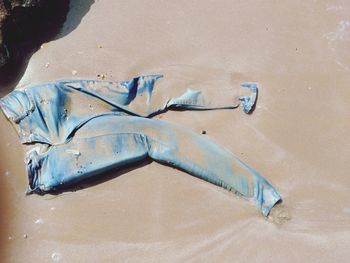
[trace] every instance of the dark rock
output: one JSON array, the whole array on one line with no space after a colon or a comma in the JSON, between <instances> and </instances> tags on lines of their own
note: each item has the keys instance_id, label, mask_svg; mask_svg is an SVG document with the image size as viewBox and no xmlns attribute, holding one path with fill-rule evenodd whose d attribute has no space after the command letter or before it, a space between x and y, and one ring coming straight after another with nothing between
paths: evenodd
<instances>
[{"instance_id":1,"label":"dark rock","mask_svg":"<svg viewBox=\"0 0 350 263\"><path fill-rule=\"evenodd\" d=\"M5 80L12 77L8 75L13 72L14 67L18 72L30 55L39 48L41 44L53 38L60 30L66 18L67 13L69 9L69 0L0 0L0 85L7 81Z\"/></svg>"}]
</instances>

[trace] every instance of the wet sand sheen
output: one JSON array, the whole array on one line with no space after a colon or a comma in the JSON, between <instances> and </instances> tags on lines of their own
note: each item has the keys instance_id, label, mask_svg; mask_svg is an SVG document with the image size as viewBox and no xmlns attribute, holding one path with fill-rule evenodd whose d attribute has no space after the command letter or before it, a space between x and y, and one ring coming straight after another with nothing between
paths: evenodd
<instances>
[{"instance_id":1,"label":"wet sand sheen","mask_svg":"<svg viewBox=\"0 0 350 263\"><path fill-rule=\"evenodd\" d=\"M89 188L56 196L24 196L27 181L23 163L23 149L11 124L0 113L1 155L0 165L1 183L1 255L4 262L94 262L99 261L126 262L244 262L299 262L330 262L344 260L349 256L350 234L349 178L347 160L350 153L348 134L350 129L349 82L350 57L348 53L350 29L348 25L350 6L346 1L329 2L325 1L314 2L292 1L285 3L246 1L167 1L136 1L123 2L106 0L95 2L75 30L47 44L32 57L20 85L57 79L76 78L92 79L103 73L110 80L123 80L139 74L154 73L164 74L166 78L159 84L175 89L208 85L219 92L226 88L247 81L257 81L261 87L256 111L249 117L239 110L212 112L167 112L161 119L182 124L208 136L233 152L270 180L282 194L292 219L283 225L273 224L263 218L254 206L221 189L177 170L151 163ZM73 12L79 12L79 0L72 7Z\"/></svg>"}]
</instances>

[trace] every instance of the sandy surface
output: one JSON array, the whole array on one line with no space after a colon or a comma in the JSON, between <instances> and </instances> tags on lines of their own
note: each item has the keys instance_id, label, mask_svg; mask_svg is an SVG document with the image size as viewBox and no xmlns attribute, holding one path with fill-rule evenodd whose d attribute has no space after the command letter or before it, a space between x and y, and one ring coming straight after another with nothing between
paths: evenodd
<instances>
[{"instance_id":1,"label":"sandy surface","mask_svg":"<svg viewBox=\"0 0 350 263\"><path fill-rule=\"evenodd\" d=\"M261 85L257 109L250 117L239 110L210 112L167 112L162 119L180 123L199 132L205 128L209 137L231 150L270 180L282 194L292 219L281 225L269 222L250 204L221 189L176 170L153 163L125 173L115 173L116 178L89 188L56 196L24 196L27 181L23 163L23 151L16 134L8 121L0 114L1 147L0 151L1 223L1 262L337 262L346 262L350 255L350 193L349 189L350 123L350 5L348 1L252 1L192 1L125 1L105 0L104 1L74 1L62 34L33 55L19 85L64 78L96 78L97 74L107 74L107 79L121 80L145 73L163 73L166 77L163 84L175 90L179 87L208 85L219 91L244 81L256 81Z\"/></svg>"}]
</instances>

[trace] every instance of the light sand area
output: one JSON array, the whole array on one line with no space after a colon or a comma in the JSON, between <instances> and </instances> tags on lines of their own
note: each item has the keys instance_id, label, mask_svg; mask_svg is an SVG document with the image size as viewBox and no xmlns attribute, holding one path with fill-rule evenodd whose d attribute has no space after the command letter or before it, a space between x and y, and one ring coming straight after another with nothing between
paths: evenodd
<instances>
[{"instance_id":1,"label":"light sand area","mask_svg":"<svg viewBox=\"0 0 350 263\"><path fill-rule=\"evenodd\" d=\"M23 150L14 130L0 113L1 257L1 262L346 262L350 255L350 161L350 1L316 1L190 0L168 1L164 0L132 1L103 0L95 1L80 22L75 18L81 10L90 6L82 1L72 1L72 8L61 36L45 45L33 55L19 85L59 79L76 78L95 79L99 73L112 80L124 80L144 73L160 73L166 76L160 84L175 90L179 87L209 85L219 93L225 88L247 81L258 82L261 87L256 111L250 116L239 110L203 112L167 112L162 118L192 128L199 133L204 129L210 138L232 151L270 180L284 197L284 204L293 219L281 225L269 222L250 204L219 188L174 169L154 163L126 172L111 180L77 192L68 192L58 196L24 196L27 182L23 161Z\"/></svg>"}]
</instances>

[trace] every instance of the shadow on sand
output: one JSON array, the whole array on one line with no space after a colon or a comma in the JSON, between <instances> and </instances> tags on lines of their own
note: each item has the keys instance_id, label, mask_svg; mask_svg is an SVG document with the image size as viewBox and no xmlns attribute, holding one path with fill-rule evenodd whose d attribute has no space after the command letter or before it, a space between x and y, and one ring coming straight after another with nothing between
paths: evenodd
<instances>
[{"instance_id":1,"label":"shadow on sand","mask_svg":"<svg viewBox=\"0 0 350 263\"><path fill-rule=\"evenodd\" d=\"M58 189L54 191L50 191L49 194L54 195L59 195L65 192L75 192L84 189L89 188L116 178L117 178L126 174L133 170L141 168L153 162L154 161L149 158L136 162L131 163L133 164L122 166L124 167L119 167L115 169L111 169L105 172L99 173L91 177L78 182L73 185L68 187L64 186L60 189Z\"/></svg>"}]
</instances>

